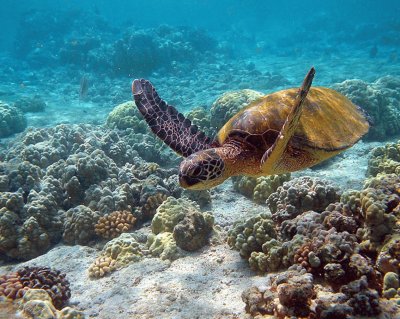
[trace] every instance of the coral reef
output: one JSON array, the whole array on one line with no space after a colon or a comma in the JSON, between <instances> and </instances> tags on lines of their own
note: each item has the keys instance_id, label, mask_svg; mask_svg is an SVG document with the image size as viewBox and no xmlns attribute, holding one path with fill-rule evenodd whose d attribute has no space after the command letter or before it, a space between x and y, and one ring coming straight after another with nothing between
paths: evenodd
<instances>
[{"instance_id":1,"label":"coral reef","mask_svg":"<svg viewBox=\"0 0 400 319\"><path fill-rule=\"evenodd\" d=\"M99 218L98 213L93 211L89 208L83 205L80 205L70 209L66 212L66 216L64 224L64 228L63 237L64 242L68 244L78 244L83 245L89 243L93 239L95 235L95 231L94 226Z\"/></svg>"},{"instance_id":2,"label":"coral reef","mask_svg":"<svg viewBox=\"0 0 400 319\"><path fill-rule=\"evenodd\" d=\"M25 260L35 257L43 253L62 238L67 244L90 244L96 235L95 226L99 218L116 211L130 211L137 220L151 219L157 208L176 186L165 183L166 178L176 173L176 169L165 169L154 163L146 163L129 143L131 132L122 131L121 135L112 130L103 127L87 125L59 125L53 128L39 129L30 129L18 139L14 141L8 150L4 153L0 167L0 184L1 188L0 199L0 255L8 258Z\"/></svg>"},{"instance_id":3,"label":"coral reef","mask_svg":"<svg viewBox=\"0 0 400 319\"><path fill-rule=\"evenodd\" d=\"M400 180L396 174L382 175L366 180L363 191L350 190L344 193L338 203L339 193L331 184L306 177L286 182L275 191L267 200L273 215L261 214L242 222L237 222L228 233L228 244L239 252L242 257L248 260L251 268L259 272L272 272L288 268L289 270L274 276L267 288L252 287L243 293L246 309L251 315L272 316L279 318L286 318L292 316L308 318L348 318L348 316L378 316L382 311L383 301L379 298L380 294L394 302L398 300L400 256L400 241L398 233L399 188ZM296 283L300 278L307 279L300 284Z\"/></svg>"},{"instance_id":4,"label":"coral reef","mask_svg":"<svg viewBox=\"0 0 400 319\"><path fill-rule=\"evenodd\" d=\"M106 121L107 126L118 129L123 130L130 128L134 129L135 133L144 133L148 132L148 126L139 112L136 106L133 101L129 101L121 104L115 107L109 114Z\"/></svg>"},{"instance_id":5,"label":"coral reef","mask_svg":"<svg viewBox=\"0 0 400 319\"><path fill-rule=\"evenodd\" d=\"M69 299L71 294L68 281L65 277L66 275L57 270L53 270L47 267L24 267L16 272L0 276L0 295L13 299L22 298L26 292L31 289L42 289L47 292L56 308L61 309Z\"/></svg>"},{"instance_id":6,"label":"coral reef","mask_svg":"<svg viewBox=\"0 0 400 319\"><path fill-rule=\"evenodd\" d=\"M24 113L31 112L42 112L46 109L46 104L40 96L36 95L32 97L23 97L17 100L13 105Z\"/></svg>"},{"instance_id":7,"label":"coral reef","mask_svg":"<svg viewBox=\"0 0 400 319\"><path fill-rule=\"evenodd\" d=\"M185 114L185 117L191 120L192 124L197 126L198 127L200 131L204 132L207 136L212 137L216 135L217 131L216 127L212 127L211 122L211 116L210 111L205 108L200 106L201 107L196 107L189 111L189 112Z\"/></svg>"},{"instance_id":8,"label":"coral reef","mask_svg":"<svg viewBox=\"0 0 400 319\"><path fill-rule=\"evenodd\" d=\"M0 138L7 137L13 134L21 132L27 127L27 121L23 114L20 110L5 103L0 101Z\"/></svg>"},{"instance_id":9,"label":"coral reef","mask_svg":"<svg viewBox=\"0 0 400 319\"><path fill-rule=\"evenodd\" d=\"M305 211L312 210L317 212L321 212L326 208L328 204L338 201L340 197L340 191L327 181L305 176L286 182L281 186L276 189L278 190L268 197L267 203L271 211L274 221L281 223L285 220L293 218Z\"/></svg>"},{"instance_id":10,"label":"coral reef","mask_svg":"<svg viewBox=\"0 0 400 319\"><path fill-rule=\"evenodd\" d=\"M212 231L214 223L214 219L211 213L207 212L202 213L194 202L184 198L177 199L173 197L168 197L157 209L157 213L155 214L151 224L152 233L148 238L147 245L152 255L159 256L163 259L175 259L179 256L177 247L187 251L195 251L207 244Z\"/></svg>"},{"instance_id":11,"label":"coral reef","mask_svg":"<svg viewBox=\"0 0 400 319\"><path fill-rule=\"evenodd\" d=\"M172 233L168 232L165 232L157 234L149 234L146 244L152 256L157 257L163 260L175 260L181 256L181 252L177 245L176 241L175 241Z\"/></svg>"},{"instance_id":12,"label":"coral reef","mask_svg":"<svg viewBox=\"0 0 400 319\"><path fill-rule=\"evenodd\" d=\"M239 91L227 92L221 96L213 103L210 111L211 115L211 127L215 128L217 132L233 115L234 115L243 108L258 99L265 95L260 92L248 89L240 90Z\"/></svg>"},{"instance_id":13,"label":"coral reef","mask_svg":"<svg viewBox=\"0 0 400 319\"><path fill-rule=\"evenodd\" d=\"M202 58L205 53L209 50L215 48L216 44L214 40L201 30L186 28L178 28L162 25L157 28L151 29L137 29L131 28L125 31L123 37L115 42L113 46L113 52L111 56L111 63L115 71L120 74L139 74L146 75L153 71L161 67L173 70L175 61L192 63L197 60Z\"/></svg>"},{"instance_id":14,"label":"coral reef","mask_svg":"<svg viewBox=\"0 0 400 319\"><path fill-rule=\"evenodd\" d=\"M256 178L247 176L233 177L233 184L235 191L236 191L252 199L258 203L265 203L268 198L272 193L276 191L278 187L282 185L285 182L290 180L290 173L285 174L265 176L260 177Z\"/></svg>"},{"instance_id":15,"label":"coral reef","mask_svg":"<svg viewBox=\"0 0 400 319\"><path fill-rule=\"evenodd\" d=\"M246 305L246 312L257 318L271 317L280 319L292 317L326 319L332 318L345 319L356 316L375 317L381 313L378 291L369 288L367 279L364 275L359 279L353 281L341 287L340 292L334 292L314 283L313 276L305 272L305 269L301 267L292 267L287 271L273 276L268 286L260 287L256 286L249 288L242 293L242 299Z\"/></svg>"},{"instance_id":16,"label":"coral reef","mask_svg":"<svg viewBox=\"0 0 400 319\"><path fill-rule=\"evenodd\" d=\"M85 317L82 312L77 310L70 307L65 307L60 310L56 310L53 304L53 301L49 294L46 290L40 289L29 289L24 295L20 303L19 307L23 315L27 318L35 318L40 319L44 318L65 319L84 319Z\"/></svg>"},{"instance_id":17,"label":"coral reef","mask_svg":"<svg viewBox=\"0 0 400 319\"><path fill-rule=\"evenodd\" d=\"M377 147L372 150L368 163L367 176L376 176L381 173L386 174L400 174L400 140L396 143L389 143L381 147Z\"/></svg>"},{"instance_id":18,"label":"coral reef","mask_svg":"<svg viewBox=\"0 0 400 319\"><path fill-rule=\"evenodd\" d=\"M125 267L130 263L139 261L142 257L142 249L133 234L126 233L122 233L119 237L115 238L107 243L100 254L93 263L89 266L88 271L90 278L97 278L102 277L118 269Z\"/></svg>"},{"instance_id":19,"label":"coral reef","mask_svg":"<svg viewBox=\"0 0 400 319\"><path fill-rule=\"evenodd\" d=\"M334 85L333 88L345 95L354 103L362 107L371 117L374 124L371 127L365 138L370 139L378 140L398 134L400 131L400 126L399 122L400 116L400 93L399 95L400 81L398 78L390 76L385 76L372 83L367 83L361 80L347 80L341 83Z\"/></svg>"},{"instance_id":20,"label":"coral reef","mask_svg":"<svg viewBox=\"0 0 400 319\"><path fill-rule=\"evenodd\" d=\"M95 226L95 230L96 234L104 238L114 238L118 236L122 233L127 232L135 226L136 218L130 212L125 210L126 211L115 211L100 218Z\"/></svg>"},{"instance_id":21,"label":"coral reef","mask_svg":"<svg viewBox=\"0 0 400 319\"><path fill-rule=\"evenodd\" d=\"M177 246L184 250L189 251L195 251L206 245L213 228L214 220L213 215L206 213L202 213L198 211L189 211L181 221L179 221L173 229L173 237L176 242Z\"/></svg>"}]
</instances>

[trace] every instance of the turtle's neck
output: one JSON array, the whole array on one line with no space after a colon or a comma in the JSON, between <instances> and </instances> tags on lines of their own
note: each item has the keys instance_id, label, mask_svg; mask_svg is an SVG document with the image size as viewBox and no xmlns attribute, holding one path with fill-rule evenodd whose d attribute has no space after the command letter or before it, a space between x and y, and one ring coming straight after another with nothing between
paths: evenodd
<instances>
[{"instance_id":1,"label":"turtle's neck","mask_svg":"<svg viewBox=\"0 0 400 319\"><path fill-rule=\"evenodd\" d=\"M231 176L243 175L256 176L260 176L261 171L260 168L260 162L262 154L259 156L256 154L252 154L249 150L243 149L242 146L235 143L227 143L222 146L215 149L218 155L224 160L225 166L225 170L224 174L227 178Z\"/></svg>"}]
</instances>

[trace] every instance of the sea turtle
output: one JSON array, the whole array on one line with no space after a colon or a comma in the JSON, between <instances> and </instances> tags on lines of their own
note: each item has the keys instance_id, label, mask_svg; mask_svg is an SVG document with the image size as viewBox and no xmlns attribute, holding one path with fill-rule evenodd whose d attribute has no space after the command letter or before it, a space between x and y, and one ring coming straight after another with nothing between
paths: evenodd
<instances>
[{"instance_id":1,"label":"sea turtle","mask_svg":"<svg viewBox=\"0 0 400 319\"><path fill-rule=\"evenodd\" d=\"M153 132L176 152L184 157L179 170L179 179L181 187L198 190L210 188L220 184L229 177L237 175L258 176L277 174L296 171L315 165L339 153L355 144L369 130L369 123L363 111L338 92L324 87L310 87L316 71L312 67L306 76L300 89L293 88L266 95L250 104L235 115L222 127L213 141L174 108L161 99L150 82L143 79L135 79L131 85L136 105Z\"/></svg>"}]
</instances>

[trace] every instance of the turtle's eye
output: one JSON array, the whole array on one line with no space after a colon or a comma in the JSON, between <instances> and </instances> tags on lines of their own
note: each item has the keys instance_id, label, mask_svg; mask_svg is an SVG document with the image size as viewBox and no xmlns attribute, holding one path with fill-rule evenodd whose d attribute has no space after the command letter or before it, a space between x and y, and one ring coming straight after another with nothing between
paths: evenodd
<instances>
[{"instance_id":1,"label":"turtle's eye","mask_svg":"<svg viewBox=\"0 0 400 319\"><path fill-rule=\"evenodd\" d=\"M202 173L202 169L198 166L196 167L191 171L191 175L194 176L198 176Z\"/></svg>"}]
</instances>

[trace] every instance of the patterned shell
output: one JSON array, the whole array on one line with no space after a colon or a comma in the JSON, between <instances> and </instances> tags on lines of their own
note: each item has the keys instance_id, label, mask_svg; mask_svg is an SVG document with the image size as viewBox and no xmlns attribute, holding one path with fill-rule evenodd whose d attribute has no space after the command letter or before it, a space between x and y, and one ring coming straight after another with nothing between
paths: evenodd
<instances>
[{"instance_id":1,"label":"patterned shell","mask_svg":"<svg viewBox=\"0 0 400 319\"><path fill-rule=\"evenodd\" d=\"M309 92L305 101L297 130L290 142L300 147L308 147L328 151L336 151L349 147L359 140L368 130L369 126L363 111L344 96L331 89L320 87L312 87ZM232 117L220 130L217 137L218 141L221 145L232 139L239 140L245 140L260 151L268 149L273 143L278 135L294 103L298 89L293 88L267 95L252 103Z\"/></svg>"}]
</instances>

